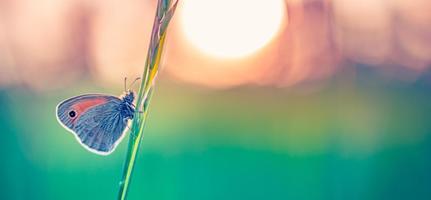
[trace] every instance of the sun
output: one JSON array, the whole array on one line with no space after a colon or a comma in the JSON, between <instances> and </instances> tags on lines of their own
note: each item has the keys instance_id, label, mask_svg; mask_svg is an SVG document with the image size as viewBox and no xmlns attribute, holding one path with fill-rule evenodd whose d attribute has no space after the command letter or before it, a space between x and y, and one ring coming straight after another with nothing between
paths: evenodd
<instances>
[{"instance_id":1,"label":"sun","mask_svg":"<svg viewBox=\"0 0 431 200\"><path fill-rule=\"evenodd\" d=\"M188 41L201 50L206 53L217 57L230 58L238 58L250 55L262 48L276 36L280 29L283 21L286 17L284 0L184 0L181 12L181 22L182 28Z\"/></svg>"}]
</instances>

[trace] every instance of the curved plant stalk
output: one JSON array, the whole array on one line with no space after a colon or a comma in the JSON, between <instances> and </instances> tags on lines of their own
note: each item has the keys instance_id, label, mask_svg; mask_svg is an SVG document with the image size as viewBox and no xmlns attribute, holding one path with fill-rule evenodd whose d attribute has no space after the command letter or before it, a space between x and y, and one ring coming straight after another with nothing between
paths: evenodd
<instances>
[{"instance_id":1,"label":"curved plant stalk","mask_svg":"<svg viewBox=\"0 0 431 200\"><path fill-rule=\"evenodd\" d=\"M141 83L137 97L135 116L131 126L128 148L124 165L122 179L120 182L120 187L117 199L122 200L126 199L128 190L130 183L138 150L142 139L146 120L148 113L149 104L154 86L154 82L158 72L162 53L165 41L167 28L177 6L178 0L174 4L172 0L158 0L157 10L153 25L152 33L143 75L143 79Z\"/></svg>"}]
</instances>

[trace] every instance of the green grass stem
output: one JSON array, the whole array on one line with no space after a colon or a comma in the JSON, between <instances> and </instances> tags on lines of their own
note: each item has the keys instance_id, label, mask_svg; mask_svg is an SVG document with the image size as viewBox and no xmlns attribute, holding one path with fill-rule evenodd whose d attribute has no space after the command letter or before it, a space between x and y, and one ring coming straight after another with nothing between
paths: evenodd
<instances>
[{"instance_id":1,"label":"green grass stem","mask_svg":"<svg viewBox=\"0 0 431 200\"><path fill-rule=\"evenodd\" d=\"M153 91L155 79L159 69L162 52L163 52L166 35L166 31L170 21L175 11L178 1L166 0L158 0L157 10L153 25L152 33L143 75L142 74L143 79L141 83L137 97L135 116L131 126L130 134L127 152L123 170L122 180L120 182L120 187L118 195L118 200L125 200L129 189L136 158L143 135L144 130L149 108L149 104Z\"/></svg>"}]
</instances>

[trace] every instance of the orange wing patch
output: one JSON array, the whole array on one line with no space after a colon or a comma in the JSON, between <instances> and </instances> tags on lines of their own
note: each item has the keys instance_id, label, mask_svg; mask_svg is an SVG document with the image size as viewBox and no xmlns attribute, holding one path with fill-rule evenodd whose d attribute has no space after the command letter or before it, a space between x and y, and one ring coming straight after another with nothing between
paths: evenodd
<instances>
[{"instance_id":1,"label":"orange wing patch","mask_svg":"<svg viewBox=\"0 0 431 200\"><path fill-rule=\"evenodd\" d=\"M80 115L80 114L84 112L90 108L104 103L108 101L104 98L95 98L97 99L92 99L84 100L72 106L72 109Z\"/></svg>"},{"instance_id":2,"label":"orange wing patch","mask_svg":"<svg viewBox=\"0 0 431 200\"><path fill-rule=\"evenodd\" d=\"M75 123L82 114L83 113L89 109L95 106L100 105L107 102L107 99L98 97L100 98L89 99L83 100L71 106L71 111L77 112L75 117L71 119L72 124L76 124Z\"/></svg>"}]
</instances>

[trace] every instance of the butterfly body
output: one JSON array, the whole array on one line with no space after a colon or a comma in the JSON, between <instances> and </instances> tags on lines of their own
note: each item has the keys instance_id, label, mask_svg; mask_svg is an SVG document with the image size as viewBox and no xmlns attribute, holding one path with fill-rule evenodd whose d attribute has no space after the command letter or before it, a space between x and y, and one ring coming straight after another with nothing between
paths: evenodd
<instances>
[{"instance_id":1,"label":"butterfly body","mask_svg":"<svg viewBox=\"0 0 431 200\"><path fill-rule=\"evenodd\" d=\"M92 152L102 155L108 155L114 150L123 137L129 121L134 117L135 108L133 104L134 94L132 91L128 91L122 98L115 97L115 96L99 94L89 94L73 97L62 102L57 106L56 113L58 121L68 130L73 133L81 145Z\"/></svg>"}]
</instances>

